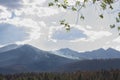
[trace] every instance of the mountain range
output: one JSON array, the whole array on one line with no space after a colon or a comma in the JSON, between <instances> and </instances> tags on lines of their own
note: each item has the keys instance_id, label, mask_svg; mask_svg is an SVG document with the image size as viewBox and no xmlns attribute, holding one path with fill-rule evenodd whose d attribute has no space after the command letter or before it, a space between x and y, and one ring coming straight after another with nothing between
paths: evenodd
<instances>
[{"instance_id":1,"label":"mountain range","mask_svg":"<svg viewBox=\"0 0 120 80\"><path fill-rule=\"evenodd\" d=\"M0 73L12 73L29 72L54 72L67 71L84 70L92 70L107 69L105 68L109 69L113 68L114 69L120 69L120 52L114 49L110 48L106 50L102 49L103 48L89 52L80 53L76 51L74 51L70 49L66 48L54 51L47 51L41 50L37 48L27 44L23 45L20 45L12 44L4 47L0 48Z\"/></svg>"},{"instance_id":2,"label":"mountain range","mask_svg":"<svg viewBox=\"0 0 120 80\"><path fill-rule=\"evenodd\" d=\"M84 60L88 59L86 60L90 59L88 60L97 59L109 59L116 58L120 58L120 51L114 50L116 49L109 48L106 50L102 48L96 50L84 52L80 52L74 51L68 48L65 48L51 52L54 54L55 54L69 58L74 59Z\"/></svg>"}]
</instances>

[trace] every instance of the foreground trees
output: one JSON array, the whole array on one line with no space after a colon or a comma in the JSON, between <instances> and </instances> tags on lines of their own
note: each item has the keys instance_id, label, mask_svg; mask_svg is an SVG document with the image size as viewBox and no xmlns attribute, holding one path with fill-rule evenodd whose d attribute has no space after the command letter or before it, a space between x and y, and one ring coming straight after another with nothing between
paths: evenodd
<instances>
[{"instance_id":1,"label":"foreground trees","mask_svg":"<svg viewBox=\"0 0 120 80\"><path fill-rule=\"evenodd\" d=\"M99 71L91 71L79 72L81 71L75 72L71 72L67 73L69 72L63 73L23 73L19 74L7 75L2 75L1 73L0 78L0 80L120 80L120 70L116 70L106 71L103 70Z\"/></svg>"}]
</instances>

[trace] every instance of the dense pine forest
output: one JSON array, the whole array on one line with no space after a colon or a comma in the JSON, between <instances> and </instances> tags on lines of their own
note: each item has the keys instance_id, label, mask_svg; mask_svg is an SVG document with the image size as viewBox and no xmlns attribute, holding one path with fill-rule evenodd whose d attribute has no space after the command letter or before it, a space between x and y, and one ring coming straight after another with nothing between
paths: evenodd
<instances>
[{"instance_id":1,"label":"dense pine forest","mask_svg":"<svg viewBox=\"0 0 120 80\"><path fill-rule=\"evenodd\" d=\"M0 80L120 80L120 70L112 70L108 71L102 70L100 71L85 71L83 72L79 71L75 72L63 73L28 73L14 74L8 74L10 75L6 74L6 75L1 74L0 76Z\"/></svg>"}]
</instances>

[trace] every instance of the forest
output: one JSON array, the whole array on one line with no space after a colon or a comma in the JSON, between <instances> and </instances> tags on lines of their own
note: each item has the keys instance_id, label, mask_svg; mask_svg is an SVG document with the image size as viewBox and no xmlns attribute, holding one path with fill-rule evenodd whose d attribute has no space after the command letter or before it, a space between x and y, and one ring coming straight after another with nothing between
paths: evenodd
<instances>
[{"instance_id":1,"label":"forest","mask_svg":"<svg viewBox=\"0 0 120 80\"><path fill-rule=\"evenodd\" d=\"M13 74L0 74L0 80L120 80L120 70L115 69L117 70L110 69L112 70L106 71L108 70L93 71L83 71L69 72L58 73L54 72L50 73L51 72L47 73L49 72L45 73L31 73L33 72L29 73L25 73Z\"/></svg>"}]
</instances>

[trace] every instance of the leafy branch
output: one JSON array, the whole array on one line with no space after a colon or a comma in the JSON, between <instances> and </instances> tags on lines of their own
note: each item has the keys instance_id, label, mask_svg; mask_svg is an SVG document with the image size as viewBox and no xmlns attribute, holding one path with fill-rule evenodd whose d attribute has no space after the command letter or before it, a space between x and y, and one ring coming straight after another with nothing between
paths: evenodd
<instances>
[{"instance_id":1,"label":"leafy branch","mask_svg":"<svg viewBox=\"0 0 120 80\"><path fill-rule=\"evenodd\" d=\"M76 4L70 5L68 1L69 0L63 0L61 3L61 0L53 0L53 2L51 2L47 5L51 6L49 7L54 6L58 6L56 7L61 8L62 6L63 9L70 10L77 12L76 24L77 24L79 19L80 19L84 20L85 18L86 17L82 14L80 16L81 11L82 12L81 9L86 8L87 3L91 3L90 2L94 5L95 4L100 4L98 5L100 8L101 9L104 11L107 11L108 9L113 10L114 9L113 4L115 4L115 3L120 1L118 0L83 0L83 2L79 1L81 0L76 0L75 3ZM120 25L119 27L120 21L120 10L116 12L117 14L115 18L116 22L117 23L111 24L110 23L110 28L112 28L112 29L116 27L117 27L118 31L120 31ZM69 23L64 20L62 20L61 19L60 24L65 26L66 30L70 30L70 26ZM104 14L102 13L103 14L99 14L99 16L102 20L104 18Z\"/></svg>"}]
</instances>

